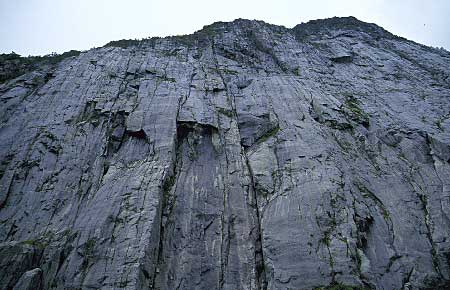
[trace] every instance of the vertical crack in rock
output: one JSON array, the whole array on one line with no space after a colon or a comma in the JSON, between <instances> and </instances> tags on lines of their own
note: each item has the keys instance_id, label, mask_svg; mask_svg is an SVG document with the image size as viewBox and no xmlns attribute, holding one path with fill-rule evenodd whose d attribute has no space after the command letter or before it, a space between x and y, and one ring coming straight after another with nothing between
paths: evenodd
<instances>
[{"instance_id":1,"label":"vertical crack in rock","mask_svg":"<svg viewBox=\"0 0 450 290\"><path fill-rule=\"evenodd\" d=\"M263 290L267 289L267 285L265 268L265 264L263 252L261 220L257 198L257 191L255 187L254 179L252 170L248 160L248 157L244 147L241 144L241 151L244 158L245 165L250 179L250 185L249 190L252 202L251 209L254 210L256 221L255 219L256 224L252 230L254 234L253 238L254 248L255 250L254 257L256 280L256 287ZM225 91L229 105L232 109L233 114L230 117L235 119L238 125L239 123L239 116L236 109L235 96L225 78L219 67L214 40L211 40L211 47L213 54L216 69L225 88ZM240 89L244 88L249 85L249 83L245 86L240 85ZM264 135L258 139L260 140L264 139ZM238 126L239 137L241 133ZM279 128L277 125L276 132ZM238 87L239 89L239 82Z\"/></svg>"},{"instance_id":2,"label":"vertical crack in rock","mask_svg":"<svg viewBox=\"0 0 450 290\"><path fill-rule=\"evenodd\" d=\"M159 225L157 230L159 235L156 259L150 289L160 289L161 285L160 277L161 269L164 265L165 261L164 256L164 250L165 250L168 226L171 221L170 216L174 206L175 206L176 196L175 188L180 169L182 165L181 152L180 152L183 140L186 138L186 131L179 127L177 120L181 106L180 104L181 98L178 105L176 119L175 118L176 128L174 140L173 153L172 161L168 168L164 177L161 188L161 194L159 210Z\"/></svg>"},{"instance_id":3,"label":"vertical crack in rock","mask_svg":"<svg viewBox=\"0 0 450 290\"><path fill-rule=\"evenodd\" d=\"M412 172L414 172L414 166L408 163L408 165L410 168L410 175L405 175L412 188L412 191L416 194L417 198L420 202L423 215L423 220L426 227L426 235L428 240L430 244L430 251L432 258L433 265L436 271L439 275L441 279L444 279L441 269L439 259L438 252L436 247L436 243L433 238L433 231L434 227L431 216L429 210L428 197L421 186L413 179ZM435 161L433 156L433 152L430 141L430 137L427 135L425 138L427 149L428 149L426 153L431 159L432 166L438 180L441 185L442 191L444 184L437 171L435 165ZM416 188L420 189L420 193ZM421 177L423 181L423 177L421 176ZM418 174L420 175L420 171Z\"/></svg>"},{"instance_id":4,"label":"vertical crack in rock","mask_svg":"<svg viewBox=\"0 0 450 290\"><path fill-rule=\"evenodd\" d=\"M175 143L174 158L167 174L162 184L161 193L161 198L159 212L159 240L157 249L157 253L153 276L151 289L159 289L159 281L158 279L160 275L161 269L164 265L165 261L164 256L164 252L166 244L167 232L169 226L171 214L176 200L175 192L176 180L178 177L178 169L181 165L181 160L179 154L180 141L177 129L177 135Z\"/></svg>"},{"instance_id":5,"label":"vertical crack in rock","mask_svg":"<svg viewBox=\"0 0 450 290\"><path fill-rule=\"evenodd\" d=\"M6 185L1 184L3 185L0 187L2 190L2 192L0 196L0 211L5 207L7 203L11 193L11 187L14 181L15 175L15 171L13 171L13 172L10 179Z\"/></svg>"},{"instance_id":6,"label":"vertical crack in rock","mask_svg":"<svg viewBox=\"0 0 450 290\"><path fill-rule=\"evenodd\" d=\"M257 196L257 191L255 187L254 175L252 169L248 160L247 153L244 152L245 162L250 176L251 186L250 190L253 196L252 197L254 202L254 206L256 214L256 228L255 251L255 256L256 276L258 288L256 289L267 290L267 285L266 274L263 247L261 221L260 209L258 205Z\"/></svg>"},{"instance_id":7,"label":"vertical crack in rock","mask_svg":"<svg viewBox=\"0 0 450 290\"><path fill-rule=\"evenodd\" d=\"M435 242L433 241L432 232L432 228L429 211L428 210L428 204L427 197L418 193L417 194L419 199L421 203L423 212L424 219L424 223L427 229L426 235L429 241L431 248L430 252L432 256L433 265L436 271L441 277L442 279L442 274L440 270L439 263L437 255L436 246Z\"/></svg>"},{"instance_id":8,"label":"vertical crack in rock","mask_svg":"<svg viewBox=\"0 0 450 290\"><path fill-rule=\"evenodd\" d=\"M163 188L162 220L160 238L160 247L158 256L157 271L155 277L155 288L174 289L178 287L181 289L190 288L199 283L205 287L213 287L218 279L217 267L213 264L219 262L213 258L218 256L215 247L217 238L216 232L218 224L218 215L215 201L219 192L213 187L213 183L216 178L214 171L218 159L214 151L211 138L213 134L217 134L214 127L193 122L178 121L176 137L176 163L173 174L165 181ZM191 266L187 268L183 267L186 262Z\"/></svg>"}]
</instances>

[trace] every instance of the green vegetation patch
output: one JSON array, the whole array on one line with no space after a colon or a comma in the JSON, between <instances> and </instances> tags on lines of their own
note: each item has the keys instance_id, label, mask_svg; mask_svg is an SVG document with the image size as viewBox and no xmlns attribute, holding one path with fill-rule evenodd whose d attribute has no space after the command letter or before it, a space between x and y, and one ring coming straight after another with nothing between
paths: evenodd
<instances>
[{"instance_id":1,"label":"green vegetation patch","mask_svg":"<svg viewBox=\"0 0 450 290\"><path fill-rule=\"evenodd\" d=\"M20 243L23 245L29 245L39 249L44 249L47 245L44 241L37 239L28 239L30 240L25 240Z\"/></svg>"},{"instance_id":2,"label":"green vegetation patch","mask_svg":"<svg viewBox=\"0 0 450 290\"><path fill-rule=\"evenodd\" d=\"M67 52L60 54L53 53L48 55L40 56L33 56L23 57L13 52L9 54L0 54L0 83L3 83L7 81L18 77L24 74L36 69L40 66L49 65L55 65L67 58L77 56L82 52L74 50L72 50Z\"/></svg>"},{"instance_id":3,"label":"green vegetation patch","mask_svg":"<svg viewBox=\"0 0 450 290\"><path fill-rule=\"evenodd\" d=\"M276 135L279 132L280 128L278 124L266 132L260 137L257 139L255 143L259 143L258 144L262 143L266 141L271 137Z\"/></svg>"},{"instance_id":4,"label":"green vegetation patch","mask_svg":"<svg viewBox=\"0 0 450 290\"><path fill-rule=\"evenodd\" d=\"M344 104L345 108L349 111L353 120L361 124L366 127L370 126L369 125L369 115L362 109L361 109L359 100L358 100L353 96L346 96L345 102Z\"/></svg>"}]
</instances>

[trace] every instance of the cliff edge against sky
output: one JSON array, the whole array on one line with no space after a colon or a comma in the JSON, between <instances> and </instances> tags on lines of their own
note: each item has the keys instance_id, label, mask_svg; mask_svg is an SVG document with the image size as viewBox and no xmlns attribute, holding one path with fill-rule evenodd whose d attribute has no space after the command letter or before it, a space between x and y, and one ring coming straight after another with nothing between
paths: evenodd
<instances>
[{"instance_id":1,"label":"cliff edge against sky","mask_svg":"<svg viewBox=\"0 0 450 290\"><path fill-rule=\"evenodd\" d=\"M424 46L396 36L377 26L349 17L312 21L289 29L257 21L241 20L214 23L191 35L133 41L114 41L104 47L54 58L28 59L4 54L0 67L0 289L402 289L446 289L450 282L450 52Z\"/></svg>"}]
</instances>

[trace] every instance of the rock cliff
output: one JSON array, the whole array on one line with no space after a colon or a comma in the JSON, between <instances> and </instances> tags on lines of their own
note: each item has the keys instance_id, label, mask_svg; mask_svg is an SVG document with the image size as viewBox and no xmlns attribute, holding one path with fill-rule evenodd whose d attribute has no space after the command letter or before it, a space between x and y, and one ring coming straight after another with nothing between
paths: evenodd
<instances>
[{"instance_id":1,"label":"rock cliff","mask_svg":"<svg viewBox=\"0 0 450 290\"><path fill-rule=\"evenodd\" d=\"M312 21L290 29L257 21L241 20L214 23L191 35L112 42L103 47L29 65L26 58L14 57L1 63L0 95L0 289L374 289L446 289L450 284L450 52L428 47L395 36L381 28L350 17Z\"/></svg>"}]
</instances>

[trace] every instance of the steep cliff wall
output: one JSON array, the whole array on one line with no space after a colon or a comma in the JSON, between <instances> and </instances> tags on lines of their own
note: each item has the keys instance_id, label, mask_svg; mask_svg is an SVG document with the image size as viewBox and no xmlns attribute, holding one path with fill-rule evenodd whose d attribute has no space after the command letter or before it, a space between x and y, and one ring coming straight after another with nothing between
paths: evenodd
<instances>
[{"instance_id":1,"label":"steep cliff wall","mask_svg":"<svg viewBox=\"0 0 450 290\"><path fill-rule=\"evenodd\" d=\"M192 35L139 41L120 41L55 62L22 67L22 76L7 74L6 62L1 64L6 76L0 87L0 289L312 289L318 287L338 289L443 289L450 286L450 53L417 44L393 35L379 27L350 18L335 18L304 23L291 29L248 20L213 24Z\"/></svg>"}]
</instances>

